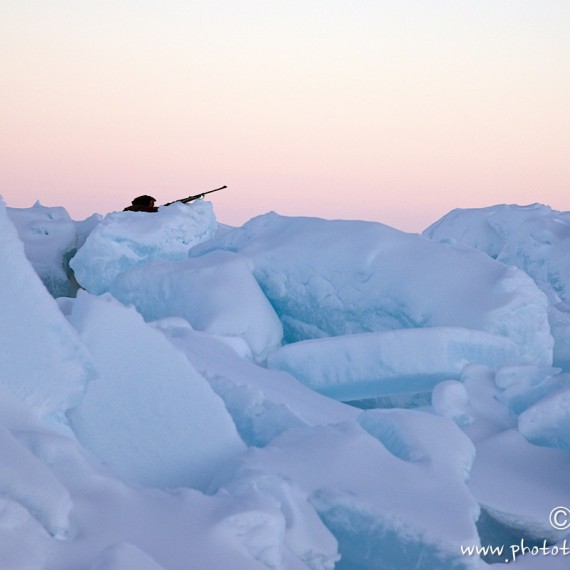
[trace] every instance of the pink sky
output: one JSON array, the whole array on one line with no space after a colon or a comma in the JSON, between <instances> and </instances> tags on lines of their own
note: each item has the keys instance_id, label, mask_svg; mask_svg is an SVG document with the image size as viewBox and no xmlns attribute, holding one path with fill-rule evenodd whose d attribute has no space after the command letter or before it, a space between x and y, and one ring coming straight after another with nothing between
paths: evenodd
<instances>
[{"instance_id":1,"label":"pink sky","mask_svg":"<svg viewBox=\"0 0 570 570\"><path fill-rule=\"evenodd\" d=\"M0 93L0 194L10 207L29 207L37 198L45 205L64 205L75 219L121 209L136 195L149 193L164 202L226 184L230 188L212 197L219 220L234 225L271 210L284 214L374 220L418 232L454 207L476 207L501 203L543 203L570 211L570 3L565 0L465 0L357 2L292 0L281 4L260 0L195 2L176 0L77 3L69 0L9 2L0 6Z\"/></svg>"}]
</instances>

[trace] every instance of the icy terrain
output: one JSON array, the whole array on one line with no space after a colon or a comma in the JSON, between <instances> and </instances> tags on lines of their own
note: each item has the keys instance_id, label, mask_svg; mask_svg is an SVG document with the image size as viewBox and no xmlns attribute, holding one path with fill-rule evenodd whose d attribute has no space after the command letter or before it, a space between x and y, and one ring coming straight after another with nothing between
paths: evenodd
<instances>
[{"instance_id":1,"label":"icy terrain","mask_svg":"<svg viewBox=\"0 0 570 570\"><path fill-rule=\"evenodd\" d=\"M499 567L562 569L570 565L570 214L541 206L505 206L452 212L417 236L376 223L262 215L235 229L218 224L211 203L202 201L189 205L174 204L155 213L118 212L74 222L63 208L0 208L0 569L5 570L436 570Z\"/></svg>"}]
</instances>

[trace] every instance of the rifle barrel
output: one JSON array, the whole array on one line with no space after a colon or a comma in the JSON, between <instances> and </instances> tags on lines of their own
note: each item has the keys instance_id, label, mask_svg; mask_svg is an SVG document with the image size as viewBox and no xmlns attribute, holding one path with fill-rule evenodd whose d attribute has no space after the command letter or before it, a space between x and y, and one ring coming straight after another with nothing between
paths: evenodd
<instances>
[{"instance_id":1,"label":"rifle barrel","mask_svg":"<svg viewBox=\"0 0 570 570\"><path fill-rule=\"evenodd\" d=\"M225 184L224 186L208 191L205 192L198 195L199 196L203 196L207 194L219 191L227 188L227 186Z\"/></svg>"},{"instance_id":2,"label":"rifle barrel","mask_svg":"<svg viewBox=\"0 0 570 570\"><path fill-rule=\"evenodd\" d=\"M185 203L189 203L190 202L201 198L207 194L219 191L227 188L226 184L224 186L195 195L188 196L188 197L177 200L164 204L164 206L168 206L177 202Z\"/></svg>"}]
</instances>

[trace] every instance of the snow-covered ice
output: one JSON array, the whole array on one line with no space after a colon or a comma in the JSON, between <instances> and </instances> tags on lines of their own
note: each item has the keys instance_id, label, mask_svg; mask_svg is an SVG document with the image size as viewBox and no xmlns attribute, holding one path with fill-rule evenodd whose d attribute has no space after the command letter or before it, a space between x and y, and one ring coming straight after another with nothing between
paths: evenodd
<instances>
[{"instance_id":1,"label":"snow-covered ice","mask_svg":"<svg viewBox=\"0 0 570 570\"><path fill-rule=\"evenodd\" d=\"M278 435L293 427L325 425L356 419L359 410L342 405L307 388L285 372L258 367L247 356L249 351L240 350L233 337L220 337L194 330L182 319L169 318L157 321L151 324L162 332L178 349L182 351L223 400L234 421L242 439L250 446L263 447Z\"/></svg>"},{"instance_id":2,"label":"snow-covered ice","mask_svg":"<svg viewBox=\"0 0 570 570\"><path fill-rule=\"evenodd\" d=\"M451 421L425 413L406 410L371 410L363 413L360 422L292 429L279 436L263 449L250 451L236 462L236 466L224 474L226 489L270 474L294 483L317 511L324 522L337 538L342 558L337 568L412 568L420 559L424 568L454 567L477 568L477 560L460 560L459 543L478 543L475 521L478 514L478 506L468 491L465 482L474 451L472 444ZM447 440L439 442L444 432ZM394 446L394 435L400 438Z\"/></svg>"},{"instance_id":3,"label":"snow-covered ice","mask_svg":"<svg viewBox=\"0 0 570 570\"><path fill-rule=\"evenodd\" d=\"M547 295L551 304L549 314L552 332L555 340L554 357L556 364L570 369L570 255L570 212L560 212L538 203L526 206L502 205L480 208L454 210L424 230L423 235L437 241L458 244L464 244L482 251L506 265L523 269Z\"/></svg>"},{"instance_id":4,"label":"snow-covered ice","mask_svg":"<svg viewBox=\"0 0 570 570\"><path fill-rule=\"evenodd\" d=\"M31 208L6 208L7 214L17 231L20 239L24 245L26 256L45 285L53 296L67 296L73 294L74 288L70 280L69 270L67 263L76 250L78 237L76 226L65 209L61 207L44 207L38 202Z\"/></svg>"},{"instance_id":5,"label":"snow-covered ice","mask_svg":"<svg viewBox=\"0 0 570 570\"><path fill-rule=\"evenodd\" d=\"M50 295L25 257L24 247L7 215L4 205L0 201L0 331L1 391L12 393L44 414L55 414L63 412L77 403L89 380L94 374L90 356L76 333L60 312L56 303ZM43 220L44 214L42 209L32 208ZM59 243L54 246L59 250Z\"/></svg>"},{"instance_id":6,"label":"snow-covered ice","mask_svg":"<svg viewBox=\"0 0 570 570\"><path fill-rule=\"evenodd\" d=\"M0 208L0 568L8 570L476 570L492 566L538 570L567 568L570 556L562 553L570 528L554 529L549 513L560 506L560 523L570 506L570 308L568 297L568 214L542 206L504 206L451 213L418 237L377 223L263 215L236 229L218 223L208 201L185 206L177 203L154 214L121 212L74 222L63 208ZM560 550L557 556L529 555L510 560L489 551L469 555L461 549L518 544L539 545L544 541Z\"/></svg>"},{"instance_id":7,"label":"snow-covered ice","mask_svg":"<svg viewBox=\"0 0 570 570\"><path fill-rule=\"evenodd\" d=\"M109 214L89 232L84 244L70 262L76 278L80 285L92 293L99 294L108 291L115 278L121 273L158 260L178 260L186 258L188 250L193 246L213 237L216 232L216 219L210 202L199 201L187 206L177 203L167 207L160 208L159 212L153 214L142 212L118 212Z\"/></svg>"},{"instance_id":8,"label":"snow-covered ice","mask_svg":"<svg viewBox=\"0 0 570 570\"><path fill-rule=\"evenodd\" d=\"M292 218L270 213L253 219L244 225L192 249L189 255L198 256L218 248L239 253L250 261L254 274L282 321L287 342L332 336L407 328L446 326L468 328L508 337L520 347L522 361L550 364L552 360L552 341L547 315L548 304L544 294L524 272L497 262L473 249L441 244L376 223L355 221L333 221L310 218Z\"/></svg>"},{"instance_id":9,"label":"snow-covered ice","mask_svg":"<svg viewBox=\"0 0 570 570\"><path fill-rule=\"evenodd\" d=\"M566 374L564 378L565 386L541 399L521 413L518 419L518 430L532 443L544 446L558 448L570 451L570 375Z\"/></svg>"},{"instance_id":10,"label":"snow-covered ice","mask_svg":"<svg viewBox=\"0 0 570 570\"><path fill-rule=\"evenodd\" d=\"M73 306L70 319L93 356L99 377L90 384L81 402L68 414L72 428L80 441L127 481L147 486L207 488L210 480L224 462L245 449L221 400L182 354L170 345L162 335L148 326L134 309L125 307L109 296L94 297L83 291Z\"/></svg>"},{"instance_id":11,"label":"snow-covered ice","mask_svg":"<svg viewBox=\"0 0 570 570\"><path fill-rule=\"evenodd\" d=\"M268 366L289 372L304 384L322 393L339 400L348 401L398 394L429 392L440 381L451 378L459 378L466 364L478 363L496 367L517 363L521 359L517 345L507 338L468 329L440 327L404 329L386 332L358 334L303 341L287 345L272 354Z\"/></svg>"},{"instance_id":12,"label":"snow-covered ice","mask_svg":"<svg viewBox=\"0 0 570 570\"><path fill-rule=\"evenodd\" d=\"M133 304L147 321L176 316L185 318L195 329L220 335L240 337L247 343L256 359L264 359L268 353L280 346L283 334L281 322L259 286L245 260L236 254L225 252L214 252L196 259L190 259L183 262L166 262L149 265L123 273L116 278L110 289L114 297L127 304Z\"/></svg>"},{"instance_id":13,"label":"snow-covered ice","mask_svg":"<svg viewBox=\"0 0 570 570\"><path fill-rule=\"evenodd\" d=\"M455 380L445 380L437 384L432 391L431 396L431 403L434 413L452 419L461 427L471 424L473 420L471 413L469 395L465 386L462 382Z\"/></svg>"},{"instance_id":14,"label":"snow-covered ice","mask_svg":"<svg viewBox=\"0 0 570 570\"><path fill-rule=\"evenodd\" d=\"M568 475L570 468L570 454L529 444L522 435L515 430L506 430L477 445L477 452L469 483L469 487L474 496L490 518L500 524L505 532L510 531L513 535L532 539L543 538L554 541L562 536L549 522L549 514L556 507L570 504L570 487L568 483Z\"/></svg>"}]
</instances>

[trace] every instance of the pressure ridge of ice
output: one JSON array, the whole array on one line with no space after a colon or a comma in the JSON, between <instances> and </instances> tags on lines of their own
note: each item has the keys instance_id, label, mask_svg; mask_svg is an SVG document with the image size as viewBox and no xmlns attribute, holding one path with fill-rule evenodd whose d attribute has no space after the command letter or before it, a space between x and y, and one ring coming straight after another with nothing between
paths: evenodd
<instances>
[{"instance_id":1,"label":"pressure ridge of ice","mask_svg":"<svg viewBox=\"0 0 570 570\"><path fill-rule=\"evenodd\" d=\"M74 222L62 207L7 208L0 201L0 453L0 568L11 570L294 570L479 569L506 564L511 543L563 545L570 530L553 528L549 516L554 507L570 506L570 270L570 214L541 206L503 206L451 212L418 236L377 223L262 215L235 229L218 224L210 202L163 207L156 213L117 212ZM566 569L570 556L520 556L508 567ZM506 556L463 554L462 547L505 544Z\"/></svg>"}]
</instances>

